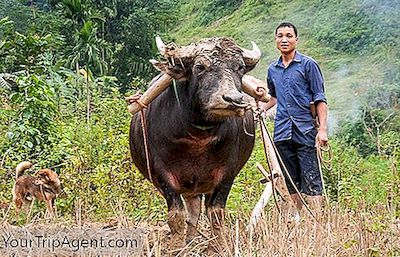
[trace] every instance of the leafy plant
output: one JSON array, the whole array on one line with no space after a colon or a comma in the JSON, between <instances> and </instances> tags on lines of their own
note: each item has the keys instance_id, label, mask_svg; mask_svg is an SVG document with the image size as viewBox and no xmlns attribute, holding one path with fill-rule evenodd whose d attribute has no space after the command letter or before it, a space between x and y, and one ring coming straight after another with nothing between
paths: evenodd
<instances>
[{"instance_id":1,"label":"leafy plant","mask_svg":"<svg viewBox=\"0 0 400 257\"><path fill-rule=\"evenodd\" d=\"M53 145L58 141L57 127L55 125L55 121L58 117L58 110L55 101L55 93L53 88L44 81L41 77L35 75L21 76L18 81L18 91L11 95L11 102L13 109L8 111L13 113L13 118L10 122L6 135L7 139L2 147L2 152L8 152L8 154L17 160L32 159L40 159L44 156L48 157L52 150ZM50 158L43 158L44 160L51 161ZM55 155L53 158L57 158Z\"/></svg>"}]
</instances>

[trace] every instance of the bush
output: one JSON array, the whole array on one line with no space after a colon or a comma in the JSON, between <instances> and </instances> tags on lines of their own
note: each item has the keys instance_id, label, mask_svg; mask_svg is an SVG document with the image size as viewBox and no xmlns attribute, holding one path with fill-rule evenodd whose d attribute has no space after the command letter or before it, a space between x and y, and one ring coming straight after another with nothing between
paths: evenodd
<instances>
[{"instance_id":1,"label":"bush","mask_svg":"<svg viewBox=\"0 0 400 257\"><path fill-rule=\"evenodd\" d=\"M8 111L13 117L8 126L7 138L2 146L2 151L7 152L17 160L22 160L30 158L47 159L42 157L48 157L52 152L52 147L58 140L58 132L54 122L58 117L58 111L55 100L55 90L42 78L35 75L21 76L18 81L18 91L11 95L11 102L13 109Z\"/></svg>"}]
</instances>

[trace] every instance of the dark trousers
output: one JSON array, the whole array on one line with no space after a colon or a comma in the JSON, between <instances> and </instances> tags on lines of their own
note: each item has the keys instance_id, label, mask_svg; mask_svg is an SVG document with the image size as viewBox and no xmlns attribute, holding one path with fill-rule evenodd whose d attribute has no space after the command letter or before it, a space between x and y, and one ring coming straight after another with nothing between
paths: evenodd
<instances>
[{"instance_id":1,"label":"dark trousers","mask_svg":"<svg viewBox=\"0 0 400 257\"><path fill-rule=\"evenodd\" d=\"M322 183L321 176L319 171L316 148L310 146L299 144L290 139L285 141L280 141L275 143L278 151L288 171L290 176L298 190L302 193L313 196L316 195L322 195ZM283 174L285 175L286 182L290 194L296 193L294 186L287 176L286 172L284 171L284 167L282 167Z\"/></svg>"}]
</instances>

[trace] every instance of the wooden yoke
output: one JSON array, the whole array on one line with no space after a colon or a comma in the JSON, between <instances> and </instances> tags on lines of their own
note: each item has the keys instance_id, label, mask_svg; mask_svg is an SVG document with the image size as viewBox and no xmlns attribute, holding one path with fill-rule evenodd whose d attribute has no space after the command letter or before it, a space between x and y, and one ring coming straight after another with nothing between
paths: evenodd
<instances>
[{"instance_id":1,"label":"wooden yoke","mask_svg":"<svg viewBox=\"0 0 400 257\"><path fill-rule=\"evenodd\" d=\"M167 74L164 74L159 78L148 88L144 94L139 97L135 95L126 98L129 104L128 106L128 110L132 115L136 113L146 107L171 84L172 80L171 76Z\"/></svg>"},{"instance_id":2,"label":"wooden yoke","mask_svg":"<svg viewBox=\"0 0 400 257\"><path fill-rule=\"evenodd\" d=\"M126 99L128 102L128 110L132 115L136 113L144 108L149 104L168 87L172 83L173 78L169 75L165 73L159 78L140 96L136 94L128 97ZM242 87L243 91L256 99L264 102L268 102L270 98L266 85L263 81L248 75L244 75L242 81Z\"/></svg>"}]
</instances>

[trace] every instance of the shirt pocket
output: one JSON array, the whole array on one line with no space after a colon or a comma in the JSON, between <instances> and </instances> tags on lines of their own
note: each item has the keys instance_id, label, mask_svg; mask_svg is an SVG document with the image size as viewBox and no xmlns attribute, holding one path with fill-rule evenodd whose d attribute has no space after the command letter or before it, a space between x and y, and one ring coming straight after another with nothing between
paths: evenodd
<instances>
[{"instance_id":1,"label":"shirt pocket","mask_svg":"<svg viewBox=\"0 0 400 257\"><path fill-rule=\"evenodd\" d=\"M305 78L298 75L290 78L291 83L290 84L290 92L292 96L293 97L294 97L297 103L304 108L310 109L309 108L310 103L312 100L312 96L308 83Z\"/></svg>"}]
</instances>

